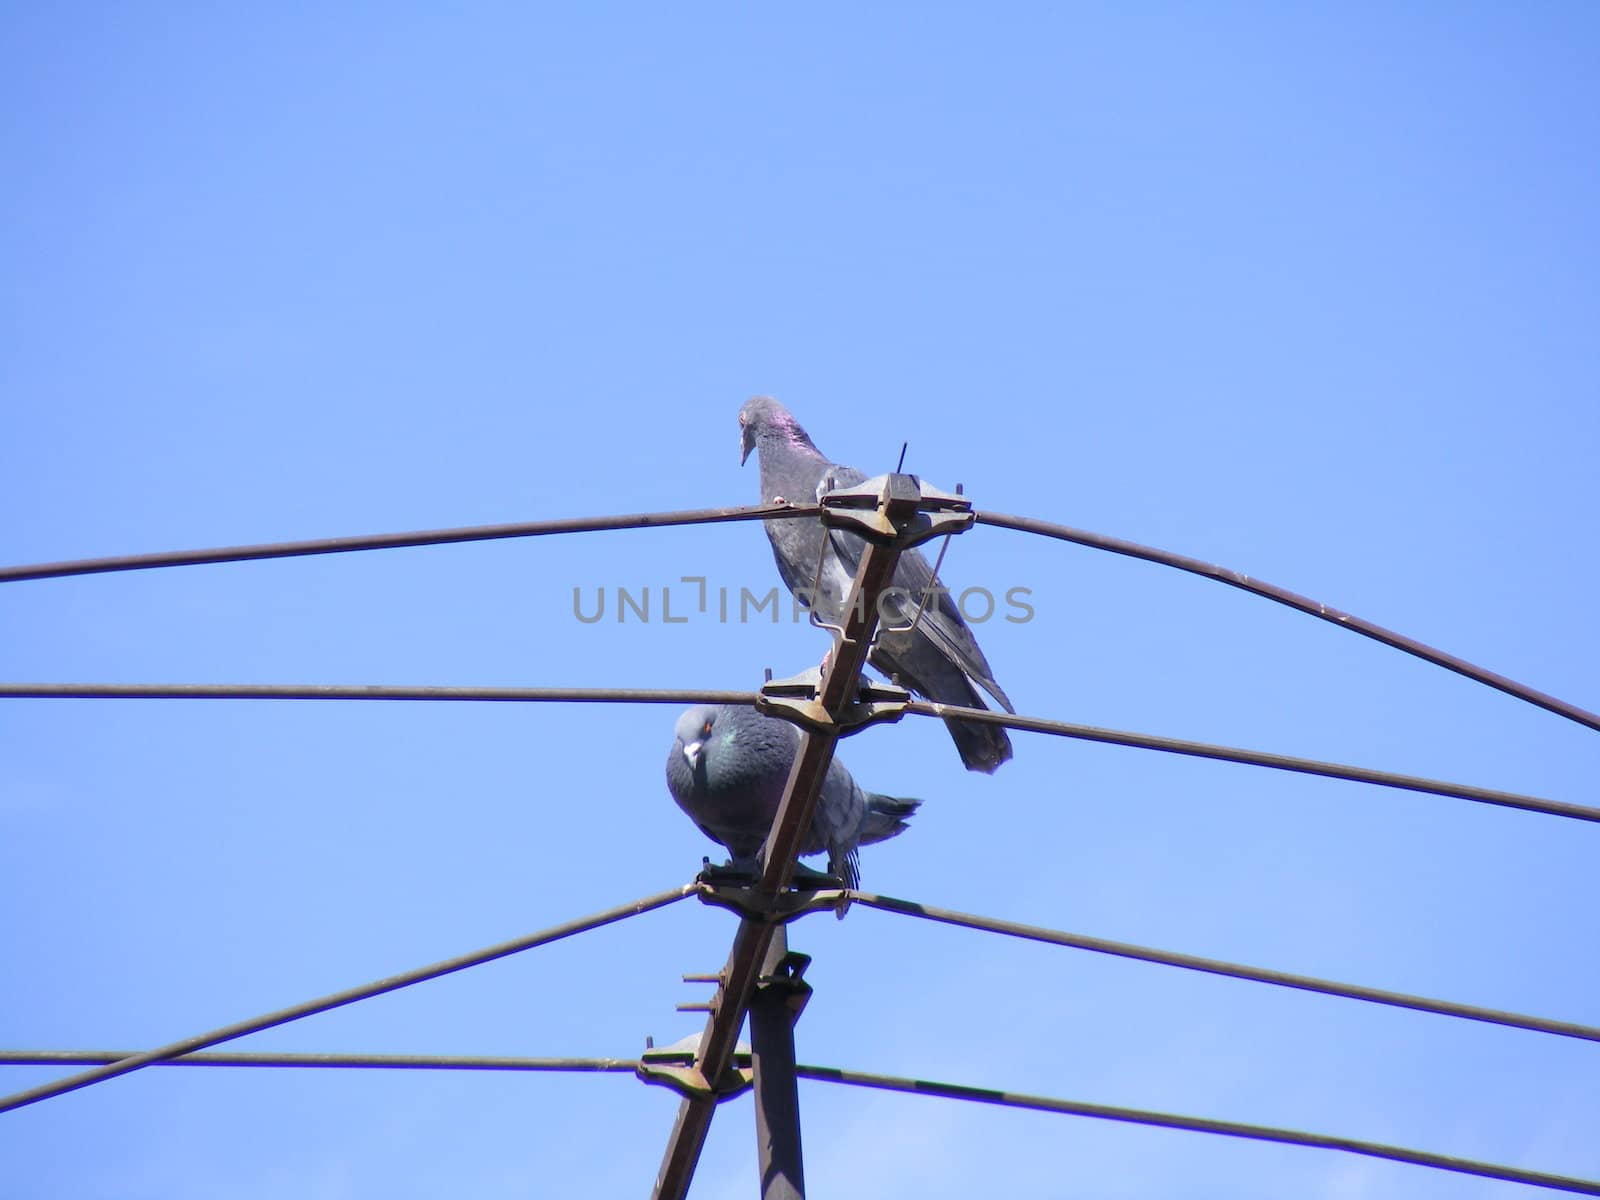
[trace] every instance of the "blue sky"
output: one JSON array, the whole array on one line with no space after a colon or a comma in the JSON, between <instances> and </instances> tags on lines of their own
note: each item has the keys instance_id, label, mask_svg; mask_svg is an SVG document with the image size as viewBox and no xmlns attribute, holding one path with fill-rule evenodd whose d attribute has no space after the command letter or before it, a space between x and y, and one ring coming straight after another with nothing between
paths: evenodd
<instances>
[{"instance_id":1,"label":"blue sky","mask_svg":"<svg viewBox=\"0 0 1600 1200\"><path fill-rule=\"evenodd\" d=\"M1303 591L1592 708L1600 707L1593 508L1600 432L1597 16L1587 4L1538 5L713 7L5 6L0 44L0 362L8 421L0 452L4 562L756 501L755 470L738 468L735 411L754 392L784 399L831 457L879 472L910 442L907 468L978 503L1170 547ZM670 802L661 773L677 710L649 707L3 701L0 729L0 958L7 966L0 1043L19 1048L143 1048L683 883L712 848ZM991 779L965 773L937 725L911 719L848 741L841 756L867 787L926 800L905 837L862 854L865 886L897 896L1119 939L1597 1024L1600 830L1546 816L1018 734L1016 759ZM1595 1046L1020 944L861 910L793 927L817 992L797 1032L803 1061L1343 1134L1597 1178ZM22 680L746 687L815 663L824 640L803 625L575 621L572 589L777 582L760 529L734 525L458 546L17 584L0 589L0 674ZM944 574L960 586L1030 587L1036 619L976 631L1021 712L1322 757L1595 804L1597 735L1265 601L1158 568L989 528L953 542ZM9 1193L86 1198L642 1195L653 1179L676 1099L626 1078L150 1071L0 1117ZM805 1084L807 1172L815 1194L1507 1198L1514 1187L1323 1153ZM679 975L721 966L732 921L692 903L259 1037L240 1048L628 1056L698 1029ZM695 1195L746 1196L755 1184L749 1100L718 1114ZM50 1073L3 1068L8 1091Z\"/></svg>"}]
</instances>

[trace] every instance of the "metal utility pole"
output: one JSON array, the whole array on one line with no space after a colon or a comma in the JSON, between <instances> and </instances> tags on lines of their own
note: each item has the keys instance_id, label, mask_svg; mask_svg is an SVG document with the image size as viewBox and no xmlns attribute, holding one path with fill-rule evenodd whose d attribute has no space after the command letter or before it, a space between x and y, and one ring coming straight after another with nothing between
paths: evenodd
<instances>
[{"instance_id":1,"label":"metal utility pole","mask_svg":"<svg viewBox=\"0 0 1600 1200\"><path fill-rule=\"evenodd\" d=\"M891 582L901 552L932 538L971 526L970 500L924 487L914 477L895 474L829 493L823 500L822 524L860 534L867 542L846 603L846 611L813 699L797 707L805 713L800 743L773 826L761 855L762 873L748 894L755 907L743 916L691 1066L681 1072L676 1086L684 1095L656 1181L652 1200L684 1200L718 1103L737 1088L738 1080L729 1077L737 1037L777 926L763 910L789 889L798 853L842 729L839 722L859 699L861 676L878 623L878 599Z\"/></svg>"},{"instance_id":2,"label":"metal utility pole","mask_svg":"<svg viewBox=\"0 0 1600 1200\"><path fill-rule=\"evenodd\" d=\"M804 1200L803 1159L795 1059L794 1026L812 990L801 978L810 958L787 951L786 927L778 925L768 949L750 1007L750 1022L756 1131L763 1200Z\"/></svg>"}]
</instances>

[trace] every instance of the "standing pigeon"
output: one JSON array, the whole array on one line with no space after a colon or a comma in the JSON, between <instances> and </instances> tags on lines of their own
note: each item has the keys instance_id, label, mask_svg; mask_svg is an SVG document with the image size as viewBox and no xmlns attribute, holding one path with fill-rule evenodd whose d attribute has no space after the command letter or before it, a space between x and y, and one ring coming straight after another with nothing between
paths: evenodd
<instances>
[{"instance_id":1,"label":"standing pigeon","mask_svg":"<svg viewBox=\"0 0 1600 1200\"><path fill-rule=\"evenodd\" d=\"M787 721L765 715L750 707L701 705L685 711L678 720L666 767L667 783L674 800L708 837L729 849L735 865L753 865L772 827L799 744L800 732ZM920 802L864 792L836 757L831 763L800 851L803 855L828 851L830 871L852 889L859 885L858 845L890 839L903 831Z\"/></svg>"},{"instance_id":2,"label":"standing pigeon","mask_svg":"<svg viewBox=\"0 0 1600 1200\"><path fill-rule=\"evenodd\" d=\"M945 591L930 597L918 618L925 590L935 585L932 570L920 550L902 552L892 582L897 591L885 593L880 612L883 623L868 661L915 692L939 703L986 708L979 686L1008 712L1015 712L951 597ZM790 412L772 398L755 397L741 408L742 462L758 450L762 501L768 504L780 498L794 504L813 504L829 491L862 483L868 478L858 470L830 462L817 449ZM819 520L787 519L764 522L780 574L789 590L822 620L839 625L865 545L859 535L825 528ZM1002 726L947 718L946 724L967 769L991 773L1013 756L1010 741Z\"/></svg>"}]
</instances>

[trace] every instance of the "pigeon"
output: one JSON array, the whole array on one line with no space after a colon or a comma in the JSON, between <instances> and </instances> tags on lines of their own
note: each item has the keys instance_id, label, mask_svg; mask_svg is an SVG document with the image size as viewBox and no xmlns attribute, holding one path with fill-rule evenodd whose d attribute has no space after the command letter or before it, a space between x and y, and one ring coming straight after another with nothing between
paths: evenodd
<instances>
[{"instance_id":1,"label":"pigeon","mask_svg":"<svg viewBox=\"0 0 1600 1200\"><path fill-rule=\"evenodd\" d=\"M979 708L988 707L977 689L982 687L1007 713L1015 713L954 601L945 590L922 598L935 582L929 563L919 550L902 552L892 580L894 591L886 591L880 608L881 626L868 662L913 692L940 703ZM754 449L758 454L762 502L815 503L829 491L859 484L868 478L856 469L833 463L821 454L790 412L771 397L755 397L739 410L743 463ZM849 592L866 544L858 535L824 527L820 520L797 518L764 522L781 578L797 599L825 623L842 624ZM946 726L967 769L991 774L1013 755L1010 740L1002 726L946 718Z\"/></svg>"},{"instance_id":2,"label":"pigeon","mask_svg":"<svg viewBox=\"0 0 1600 1200\"><path fill-rule=\"evenodd\" d=\"M734 866L752 868L771 830L800 741L799 729L781 718L767 716L748 706L702 705L688 709L678 719L666 767L667 784L676 803L710 839L728 848ZM831 763L813 813L810 830L801 843L800 854L828 853L829 871L852 889L859 887L858 846L890 839L902 832L921 801L865 792L836 757Z\"/></svg>"}]
</instances>

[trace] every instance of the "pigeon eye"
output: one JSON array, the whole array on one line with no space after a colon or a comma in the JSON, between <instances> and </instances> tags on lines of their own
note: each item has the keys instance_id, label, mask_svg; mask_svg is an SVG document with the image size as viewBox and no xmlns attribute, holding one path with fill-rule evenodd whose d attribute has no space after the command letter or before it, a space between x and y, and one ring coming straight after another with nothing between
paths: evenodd
<instances>
[{"instance_id":1,"label":"pigeon eye","mask_svg":"<svg viewBox=\"0 0 1600 1200\"><path fill-rule=\"evenodd\" d=\"M710 720L706 720L702 727L701 734L702 738L710 735L712 728L712 723Z\"/></svg>"}]
</instances>

